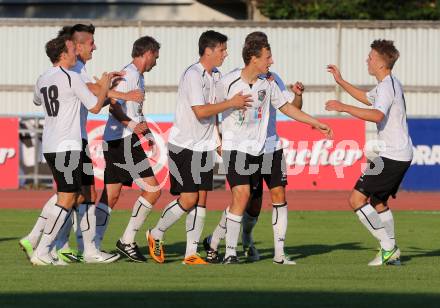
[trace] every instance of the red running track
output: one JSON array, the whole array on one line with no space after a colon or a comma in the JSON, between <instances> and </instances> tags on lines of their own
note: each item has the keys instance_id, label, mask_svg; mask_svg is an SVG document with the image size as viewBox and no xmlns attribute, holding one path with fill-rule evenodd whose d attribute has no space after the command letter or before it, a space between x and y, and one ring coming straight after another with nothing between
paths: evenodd
<instances>
[{"instance_id":1,"label":"red running track","mask_svg":"<svg viewBox=\"0 0 440 308\"><path fill-rule=\"evenodd\" d=\"M287 194L287 200L290 210L319 211L324 210L349 210L347 199L350 191L289 191ZM0 190L0 208L19 209L40 209L46 201L53 193L53 191L15 190ZM431 211L440 210L440 192L408 192L402 191L397 195L397 199L390 199L389 204L394 210L426 210ZM207 208L213 210L223 210L231 201L231 195L230 191L218 190L209 193ZM131 209L139 193L137 190L123 190L116 209ZM174 198L168 191L163 191L160 199L155 207L156 210L161 209ZM263 209L270 209L270 196L266 191L263 198Z\"/></svg>"}]
</instances>

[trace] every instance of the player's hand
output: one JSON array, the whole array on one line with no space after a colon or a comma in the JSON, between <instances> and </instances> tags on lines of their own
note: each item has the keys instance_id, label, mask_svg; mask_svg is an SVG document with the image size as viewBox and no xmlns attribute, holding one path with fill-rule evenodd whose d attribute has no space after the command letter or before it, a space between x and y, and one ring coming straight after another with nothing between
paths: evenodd
<instances>
[{"instance_id":1,"label":"player's hand","mask_svg":"<svg viewBox=\"0 0 440 308\"><path fill-rule=\"evenodd\" d=\"M250 94L243 95L242 91L240 91L240 92L234 95L230 100L230 104L232 108L246 110L247 107L251 107L252 105L249 103L253 101L252 99L252 95Z\"/></svg>"},{"instance_id":2,"label":"player's hand","mask_svg":"<svg viewBox=\"0 0 440 308\"><path fill-rule=\"evenodd\" d=\"M328 64L330 65L327 65L327 71L331 73L333 76L336 82L339 83L343 80L340 72L337 66L332 64Z\"/></svg>"},{"instance_id":3,"label":"player's hand","mask_svg":"<svg viewBox=\"0 0 440 308\"><path fill-rule=\"evenodd\" d=\"M218 146L216 150L219 156L222 156L222 147L221 146L222 145Z\"/></svg>"},{"instance_id":4,"label":"player's hand","mask_svg":"<svg viewBox=\"0 0 440 308\"><path fill-rule=\"evenodd\" d=\"M300 82L296 82L295 84L289 86L290 90L296 95L298 96L302 96L302 95L305 90L305 89L304 85Z\"/></svg>"},{"instance_id":5,"label":"player's hand","mask_svg":"<svg viewBox=\"0 0 440 308\"><path fill-rule=\"evenodd\" d=\"M126 101L131 101L140 103L143 102L145 93L143 92L145 91L137 90L133 90L126 93L125 94L126 97L125 98Z\"/></svg>"},{"instance_id":6,"label":"player's hand","mask_svg":"<svg viewBox=\"0 0 440 308\"><path fill-rule=\"evenodd\" d=\"M96 81L97 85L98 85L102 88L106 89L107 91L110 87L110 85L112 77L111 73L104 72L99 80L95 75L94 78Z\"/></svg>"},{"instance_id":7,"label":"player's hand","mask_svg":"<svg viewBox=\"0 0 440 308\"><path fill-rule=\"evenodd\" d=\"M146 122L139 122L134 128L133 132L137 134L142 134L142 135L146 134L149 130L148 126Z\"/></svg>"},{"instance_id":8,"label":"player's hand","mask_svg":"<svg viewBox=\"0 0 440 308\"><path fill-rule=\"evenodd\" d=\"M111 75L111 78L115 78L116 77L120 78L124 76L126 73L126 71L112 71L114 72L110 72L109 75Z\"/></svg>"},{"instance_id":9,"label":"player's hand","mask_svg":"<svg viewBox=\"0 0 440 308\"><path fill-rule=\"evenodd\" d=\"M326 138L331 139L333 136L333 132L331 128L331 127L324 123L318 122L318 125L315 127L320 130L320 132L326 136Z\"/></svg>"},{"instance_id":10,"label":"player's hand","mask_svg":"<svg viewBox=\"0 0 440 308\"><path fill-rule=\"evenodd\" d=\"M325 109L328 111L333 111L344 112L345 110L345 104L342 103L342 102L335 100L328 100L325 105Z\"/></svg>"}]
</instances>

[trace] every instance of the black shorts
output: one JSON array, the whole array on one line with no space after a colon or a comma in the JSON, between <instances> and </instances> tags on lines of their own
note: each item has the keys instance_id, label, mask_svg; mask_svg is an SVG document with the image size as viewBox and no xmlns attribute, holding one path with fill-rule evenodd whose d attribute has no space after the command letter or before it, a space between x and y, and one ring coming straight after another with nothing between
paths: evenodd
<instances>
[{"instance_id":1,"label":"black shorts","mask_svg":"<svg viewBox=\"0 0 440 308\"><path fill-rule=\"evenodd\" d=\"M411 161L398 161L383 157L377 157L369 162L369 166L364 174L361 175L354 188L356 190L370 198L370 203L374 206L381 203L386 203L390 196L396 198L397 192L406 172L411 165ZM373 170L373 172L378 173L372 168L380 168L381 166L380 160L383 160L383 170L378 174L372 174L369 170Z\"/></svg>"},{"instance_id":2,"label":"black shorts","mask_svg":"<svg viewBox=\"0 0 440 308\"><path fill-rule=\"evenodd\" d=\"M146 154L139 141L139 137L135 134L133 134L124 138L110 141L107 141L107 149L104 148L104 156L106 164L104 175L104 184L114 184L121 183L125 186L131 186L134 180L154 176L154 173L151 167Z\"/></svg>"},{"instance_id":3,"label":"black shorts","mask_svg":"<svg viewBox=\"0 0 440 308\"><path fill-rule=\"evenodd\" d=\"M203 152L193 151L189 149L182 148L168 143L169 153L169 157L170 189L170 193L174 195L178 195L185 192L212 191L213 185L213 179L214 159L215 155L214 151Z\"/></svg>"},{"instance_id":4,"label":"black shorts","mask_svg":"<svg viewBox=\"0 0 440 308\"><path fill-rule=\"evenodd\" d=\"M81 178L83 187L84 186L90 186L94 185L93 163L92 162L88 145L88 141L84 139L82 139L82 149L81 156L83 165Z\"/></svg>"},{"instance_id":5,"label":"black shorts","mask_svg":"<svg viewBox=\"0 0 440 308\"><path fill-rule=\"evenodd\" d=\"M269 189L272 189L280 186L284 187L288 184L287 179L286 164L282 148L272 153L267 153L263 155L263 159L260 178L260 182L257 188L252 191L252 198L260 198L263 193L263 179Z\"/></svg>"},{"instance_id":6,"label":"black shorts","mask_svg":"<svg viewBox=\"0 0 440 308\"><path fill-rule=\"evenodd\" d=\"M255 156L251 155L247 153L236 151L223 151L222 156L225 167L227 172L226 177L229 184L232 189L234 186L243 185L250 185L251 191L258 189L260 185L261 167L262 167L263 155Z\"/></svg>"},{"instance_id":7,"label":"black shorts","mask_svg":"<svg viewBox=\"0 0 440 308\"><path fill-rule=\"evenodd\" d=\"M55 182L57 186L57 192L61 192L72 193L81 191L82 181L82 171L83 167L81 151L65 151L67 152L45 153L44 152L44 156L51 171L53 175Z\"/></svg>"}]
</instances>

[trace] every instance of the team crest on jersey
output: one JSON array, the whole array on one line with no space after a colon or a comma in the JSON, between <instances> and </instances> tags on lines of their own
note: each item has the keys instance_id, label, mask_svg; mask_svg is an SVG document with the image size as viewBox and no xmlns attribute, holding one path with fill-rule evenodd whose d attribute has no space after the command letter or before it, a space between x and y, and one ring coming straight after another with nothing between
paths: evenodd
<instances>
[{"instance_id":1,"label":"team crest on jersey","mask_svg":"<svg viewBox=\"0 0 440 308\"><path fill-rule=\"evenodd\" d=\"M258 100L261 102L263 102L266 96L266 90L259 90L258 93Z\"/></svg>"}]
</instances>

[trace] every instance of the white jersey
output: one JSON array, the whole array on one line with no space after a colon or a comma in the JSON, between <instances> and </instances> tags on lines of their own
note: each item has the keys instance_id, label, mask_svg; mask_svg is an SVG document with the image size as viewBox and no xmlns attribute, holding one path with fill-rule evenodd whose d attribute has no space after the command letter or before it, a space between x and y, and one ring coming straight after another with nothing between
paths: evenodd
<instances>
[{"instance_id":1,"label":"white jersey","mask_svg":"<svg viewBox=\"0 0 440 308\"><path fill-rule=\"evenodd\" d=\"M277 110L270 104L269 113L269 120L267 130L267 137L265 146L264 151L266 153L271 153L280 149L282 149L282 145L279 139L276 128L276 120ZM272 76L275 82L280 89L284 97L287 102L292 102L295 98L292 92L288 91L282 79L277 74L273 72L269 72L268 77ZM265 76L260 76L263 77Z\"/></svg>"},{"instance_id":2,"label":"white jersey","mask_svg":"<svg viewBox=\"0 0 440 308\"><path fill-rule=\"evenodd\" d=\"M216 102L215 93L215 87L221 76L219 70L215 69L209 75L200 62L190 66L183 74L180 80L178 89L175 119L169 135L169 143L177 146L195 151L210 151L216 149L220 144L216 125L216 115L198 120L192 108L194 106L202 106L206 104L212 104Z\"/></svg>"},{"instance_id":3,"label":"white jersey","mask_svg":"<svg viewBox=\"0 0 440 308\"><path fill-rule=\"evenodd\" d=\"M229 109L222 113L222 149L231 151L234 150L257 156L263 153L268 133L268 129L270 114L270 106L273 106L275 110L281 108L287 101L275 81L271 81L264 77L258 78L256 83L251 86L241 79L242 69L237 69L228 74L218 82L216 97L219 102L232 97L241 91L243 95L252 94L252 107L248 107L244 110Z\"/></svg>"},{"instance_id":4,"label":"white jersey","mask_svg":"<svg viewBox=\"0 0 440 308\"><path fill-rule=\"evenodd\" d=\"M86 84L90 83L94 83L93 82L88 75L86 71L85 65L84 61L83 63L80 59L77 59L75 66L69 69L79 74L81 78ZM87 108L83 105L81 105L80 114L81 129L81 133L82 139L88 140L87 134L87 130L86 129L88 112Z\"/></svg>"},{"instance_id":5,"label":"white jersey","mask_svg":"<svg viewBox=\"0 0 440 308\"><path fill-rule=\"evenodd\" d=\"M140 90L144 92L144 77L137 69L135 65L131 63L123 69L126 72L121 81L118 85L115 90L121 92L126 93L133 90ZM120 122L110 113L104 132L104 140L108 141L120 139L130 136L133 132L130 128L125 126ZM134 121L139 123L146 121L142 111L143 107L143 103L131 101L118 100L117 102L121 105L122 109L126 115Z\"/></svg>"},{"instance_id":6,"label":"white jersey","mask_svg":"<svg viewBox=\"0 0 440 308\"><path fill-rule=\"evenodd\" d=\"M413 151L412 142L408 132L405 100L402 86L399 80L392 75L388 75L373 89L367 93L367 98L372 104L374 109L381 111L385 116L381 122L377 123L378 135L379 141L384 143L384 148L379 151L379 155L391 159L399 161L411 161L413 156Z\"/></svg>"},{"instance_id":7,"label":"white jersey","mask_svg":"<svg viewBox=\"0 0 440 308\"><path fill-rule=\"evenodd\" d=\"M66 70L59 66L50 68L38 78L35 88L33 103L39 105L43 105L45 114L45 122L43 132L43 153L49 153L71 151L82 151L82 145L81 134L80 109L82 104L89 110L97 104L97 99L82 80L78 74L74 72Z\"/></svg>"}]
</instances>

